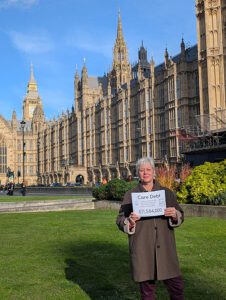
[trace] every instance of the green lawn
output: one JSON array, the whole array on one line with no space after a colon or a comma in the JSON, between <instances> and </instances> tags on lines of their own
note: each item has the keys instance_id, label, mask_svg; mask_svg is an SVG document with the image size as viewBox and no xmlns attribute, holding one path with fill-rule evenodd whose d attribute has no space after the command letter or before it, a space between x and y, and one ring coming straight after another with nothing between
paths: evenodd
<instances>
[{"instance_id":1,"label":"green lawn","mask_svg":"<svg viewBox=\"0 0 226 300\"><path fill-rule=\"evenodd\" d=\"M137 286L130 278L127 242L127 237L116 228L115 223L116 211L106 210L78 211L14 214L1 214L0 223L0 299L63 299L97 299L135 299L139 299L139 292ZM197 299L226 299L226 250L226 221L222 220L206 218L187 218L182 227L176 230L179 257L186 287L186 299L190 300ZM158 292L158 299L168 299L164 287L159 283Z\"/></svg>"},{"instance_id":2,"label":"green lawn","mask_svg":"<svg viewBox=\"0 0 226 300\"><path fill-rule=\"evenodd\" d=\"M93 197L91 196L83 196L69 195L45 196L31 196L27 195L29 196L4 196L0 197L0 203L3 202L14 202L29 201L46 200L55 200L72 199L82 200L85 199L93 199Z\"/></svg>"}]
</instances>

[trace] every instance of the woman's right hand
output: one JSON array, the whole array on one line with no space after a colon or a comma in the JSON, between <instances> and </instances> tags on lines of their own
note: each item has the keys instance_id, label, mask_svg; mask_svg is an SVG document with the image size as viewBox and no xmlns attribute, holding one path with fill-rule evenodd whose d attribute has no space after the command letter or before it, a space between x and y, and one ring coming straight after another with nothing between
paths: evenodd
<instances>
[{"instance_id":1,"label":"woman's right hand","mask_svg":"<svg viewBox=\"0 0 226 300\"><path fill-rule=\"evenodd\" d=\"M132 225L133 225L139 220L140 220L141 217L139 216L140 215L134 212L131 212L130 217L129 215L129 220Z\"/></svg>"}]
</instances>

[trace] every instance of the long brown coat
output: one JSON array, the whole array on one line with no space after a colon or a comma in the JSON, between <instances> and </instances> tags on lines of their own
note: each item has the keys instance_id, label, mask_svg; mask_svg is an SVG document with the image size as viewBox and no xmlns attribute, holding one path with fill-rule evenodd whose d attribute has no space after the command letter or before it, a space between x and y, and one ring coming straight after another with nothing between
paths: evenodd
<instances>
[{"instance_id":1,"label":"long brown coat","mask_svg":"<svg viewBox=\"0 0 226 300\"><path fill-rule=\"evenodd\" d=\"M136 222L135 234L128 234L130 255L133 279L138 282L155 279L159 280L163 280L175 277L181 275L176 251L176 247L173 227L179 226L183 221L183 212L176 200L176 198L173 192L166 188L162 187L156 182L154 184L153 191L157 190L164 189L166 194L166 207L175 207L178 212L179 219L177 224L173 224L167 217L163 216L158 217L142 218ZM131 196L132 192L146 192L142 185L140 184L136 188L126 193L123 200L116 222L119 228L123 231L125 231L126 218L129 216L132 211L132 203Z\"/></svg>"}]
</instances>

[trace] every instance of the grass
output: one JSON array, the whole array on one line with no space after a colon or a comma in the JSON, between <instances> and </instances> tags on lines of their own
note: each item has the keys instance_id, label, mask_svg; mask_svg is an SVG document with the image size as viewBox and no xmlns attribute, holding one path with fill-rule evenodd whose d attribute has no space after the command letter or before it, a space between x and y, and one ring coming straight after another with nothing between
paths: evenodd
<instances>
[{"instance_id":1,"label":"grass","mask_svg":"<svg viewBox=\"0 0 226 300\"><path fill-rule=\"evenodd\" d=\"M3 202L17 202L26 201L49 200L55 200L72 199L80 200L89 199L93 199L93 197L91 196L85 196L67 195L47 196L29 196L29 193L28 195L24 197L25 196L0 196L0 203Z\"/></svg>"},{"instance_id":2,"label":"grass","mask_svg":"<svg viewBox=\"0 0 226 300\"><path fill-rule=\"evenodd\" d=\"M116 211L106 210L96 210L94 211L79 211L15 214L1 214L0 223L0 238L1 242L0 253L0 299L63 299L97 299L107 299L111 300L126 299L139 299L138 287L131 279L129 268L127 237L117 229L115 223ZM176 232L178 253L185 282L185 298L190 300L201 299L226 299L226 255L225 251L226 245L226 221L222 220L206 218L187 218L185 223ZM168 299L166 291L162 284L158 284L158 299Z\"/></svg>"}]
</instances>

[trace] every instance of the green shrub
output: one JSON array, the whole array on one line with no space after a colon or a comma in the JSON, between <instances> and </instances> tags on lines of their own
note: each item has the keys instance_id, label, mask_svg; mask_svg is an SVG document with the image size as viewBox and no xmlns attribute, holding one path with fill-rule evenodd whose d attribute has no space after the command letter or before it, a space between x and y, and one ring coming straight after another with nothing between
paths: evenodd
<instances>
[{"instance_id":1,"label":"green shrub","mask_svg":"<svg viewBox=\"0 0 226 300\"><path fill-rule=\"evenodd\" d=\"M119 201L123 199L125 193L129 190L137 186L138 182L136 181L127 182L124 180L118 179L114 179L105 184L103 186L103 184L98 187L95 187L93 190L93 195L96 199L101 200L117 200Z\"/></svg>"},{"instance_id":2,"label":"green shrub","mask_svg":"<svg viewBox=\"0 0 226 300\"><path fill-rule=\"evenodd\" d=\"M136 180L132 180L134 181L127 182L127 191L133 189L133 188L137 187L137 186L139 182Z\"/></svg>"},{"instance_id":3,"label":"green shrub","mask_svg":"<svg viewBox=\"0 0 226 300\"><path fill-rule=\"evenodd\" d=\"M99 199L99 192L98 187L93 187L92 192L92 194L94 198Z\"/></svg>"},{"instance_id":4,"label":"green shrub","mask_svg":"<svg viewBox=\"0 0 226 300\"><path fill-rule=\"evenodd\" d=\"M214 197L209 199L209 203L206 204L215 205L226 205L226 191L222 193L221 193Z\"/></svg>"},{"instance_id":5,"label":"green shrub","mask_svg":"<svg viewBox=\"0 0 226 300\"><path fill-rule=\"evenodd\" d=\"M207 162L203 165L195 167L192 171L191 175L187 177L183 184L181 185L180 189L177 194L178 198L181 203L190 203L205 204L209 203L219 195L226 191L226 160L218 163L211 163Z\"/></svg>"},{"instance_id":6,"label":"green shrub","mask_svg":"<svg viewBox=\"0 0 226 300\"><path fill-rule=\"evenodd\" d=\"M108 185L109 189L109 199L112 200L122 200L124 195L128 189L127 188L127 182L124 180L118 179L114 179L110 181L109 181Z\"/></svg>"},{"instance_id":7,"label":"green shrub","mask_svg":"<svg viewBox=\"0 0 226 300\"><path fill-rule=\"evenodd\" d=\"M95 198L99 200L104 200L109 198L109 192L108 185L106 184L102 184L98 187L93 188L93 189L92 193Z\"/></svg>"}]
</instances>

